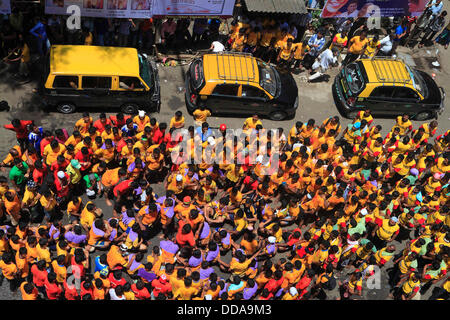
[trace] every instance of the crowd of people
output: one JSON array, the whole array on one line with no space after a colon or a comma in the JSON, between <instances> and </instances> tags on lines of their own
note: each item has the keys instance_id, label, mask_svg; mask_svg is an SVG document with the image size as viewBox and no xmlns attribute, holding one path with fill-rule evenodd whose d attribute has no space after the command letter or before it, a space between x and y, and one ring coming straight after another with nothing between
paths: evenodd
<instances>
[{"instance_id":1,"label":"crowd of people","mask_svg":"<svg viewBox=\"0 0 450 320\"><path fill-rule=\"evenodd\" d=\"M253 163L248 161L250 145L244 135L228 141L226 134L214 138L207 122L208 110L195 110L195 126L188 126L179 110L168 124L150 117L142 111L135 116L102 114L95 120L86 112L73 128L51 130L39 126L30 120L14 119L4 128L15 132L17 141L1 164L2 172L9 168L9 175L0 176L0 231L1 277L9 282L11 291L20 289L23 299L112 300L178 299L235 300L287 300L326 299L331 289L339 288L339 299L351 299L363 295L363 282L391 262L389 280L393 299L417 299L434 284L431 299L448 299L450 288L447 274L450 237L449 198L449 130L436 136L438 123L434 120L415 129L407 115L399 116L386 137L381 136L381 126L374 123L370 111L361 111L349 126L342 127L338 116L327 118L321 123L311 119L304 123L297 121L286 135L279 129L279 164L269 172L262 170L267 164L260 159ZM235 157L229 163L189 162L186 154L194 151L180 149L180 139L172 136L173 130L187 128L191 141L199 141L200 151L207 146L217 153L233 150ZM263 122L256 115L245 120L242 130L262 132ZM271 149L264 135L258 135L257 144ZM163 184L165 192L156 195L153 187ZM219 129L222 134L228 129L224 123ZM215 150L221 140L224 149Z\"/></svg>"},{"instance_id":2,"label":"crowd of people","mask_svg":"<svg viewBox=\"0 0 450 320\"><path fill-rule=\"evenodd\" d=\"M0 25L0 38L1 42L0 57L14 68L18 80L27 79L30 73L31 52L42 57L53 44L69 44L134 47L154 54L156 46L162 53L177 52L190 52L199 48L198 44L202 42L205 49L215 42L211 48L220 47L219 51L230 50L250 53L268 62L297 71L324 72L330 67L349 63L359 57L390 56L395 54L397 46L415 43L410 39L417 38L419 47L433 43L439 43L447 48L450 41L450 24L445 22L447 12L443 10L442 0L430 0L422 17L405 17L392 27L387 27L382 30L380 26L369 29L368 18L351 16L347 17L323 19L321 24L312 25L312 14L276 16L238 12L231 23L225 19L205 18L183 19L112 19L83 17L81 27L73 30L67 28L66 17L55 15L45 16L35 11L25 11L14 6L12 12ZM342 53L346 55L344 59L339 58Z\"/></svg>"},{"instance_id":3,"label":"crowd of people","mask_svg":"<svg viewBox=\"0 0 450 320\"><path fill-rule=\"evenodd\" d=\"M228 41L225 48L234 51L251 53L265 61L296 72L307 70L312 74L324 72L332 66L345 65L354 61L359 58L372 58L376 56L395 56L397 46L418 43L419 48L432 43L439 43L447 48L450 41L450 22L446 26L445 18L447 13L443 8L442 0L432 0L427 4L424 15L420 17L405 17L399 20L398 24L391 28L387 27L382 31L380 26L371 29L366 17L345 17L330 19L324 19L322 25L316 28L306 21L305 27L301 27L294 21L277 21L272 17L249 19L243 17L240 21L234 20L231 25ZM409 40L413 37L419 39L414 42ZM341 54L345 54L345 58L340 59Z\"/></svg>"}]
</instances>

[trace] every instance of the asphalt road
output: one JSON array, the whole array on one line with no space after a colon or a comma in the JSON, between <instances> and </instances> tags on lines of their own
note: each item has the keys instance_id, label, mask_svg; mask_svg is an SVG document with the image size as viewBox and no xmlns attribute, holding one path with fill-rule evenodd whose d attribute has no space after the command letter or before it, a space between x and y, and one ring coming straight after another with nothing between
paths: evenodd
<instances>
[{"instance_id":1,"label":"asphalt road","mask_svg":"<svg viewBox=\"0 0 450 320\"><path fill-rule=\"evenodd\" d=\"M11 106L11 111L7 113L0 113L0 125L8 124L14 118L31 119L45 128L66 128L70 133L75 123L81 116L80 112L68 115L63 115L51 110L42 110L39 97L34 96L32 89L36 86L33 82L19 86L12 81L6 73L0 71L0 100L7 100ZM305 122L312 117L319 123L329 116L339 115L332 98L331 91L331 85L337 70L330 70L330 83L306 83L305 78L305 73L294 76L299 87L300 105L293 120L277 122L264 119L263 124L266 129L282 127L287 133L297 120ZM161 84L162 106L159 114L151 114L160 122L169 122L175 111L180 110L185 116L187 126L193 124L193 119L187 114L184 99L184 74L187 66L167 67L159 65ZM441 52L438 58L442 66L440 70L432 70L430 62L436 50L430 48L409 50L405 50L422 70L436 74L436 82L450 93L450 53L440 48ZM387 298L389 291L386 270L393 263L389 263L381 272L381 284L379 289L370 289L363 287L364 299L382 300ZM15 143L15 133L2 129L0 133L0 158L4 158L8 151ZM208 119L209 124L216 127L225 122L229 128L241 128L245 118L219 118L214 116ZM449 103L447 99L445 112L438 118L439 124L438 135L449 128L450 112ZM9 290L7 280L0 288L0 300L10 300L21 299L20 293L12 294ZM382 125L382 132L385 136L394 123L395 119L382 119L376 118L373 123ZM99 112L105 112L109 115L115 114L118 110L112 110L107 107L89 110L94 119L98 119ZM106 206L103 198L95 201L97 205L103 209L106 217L111 217L112 209ZM164 194L162 184L152 185L157 194ZM327 295L330 300L339 296L336 289ZM341 123L343 127L351 121L341 117ZM423 122L413 121L414 128L418 127ZM160 238L156 237L152 240L154 245L159 243ZM338 274L338 280L345 278L345 274ZM432 290L428 290L423 299L427 298ZM402 248L401 244L395 241L398 249ZM226 256L225 261L230 259ZM220 275L224 274L218 271Z\"/></svg>"}]
</instances>

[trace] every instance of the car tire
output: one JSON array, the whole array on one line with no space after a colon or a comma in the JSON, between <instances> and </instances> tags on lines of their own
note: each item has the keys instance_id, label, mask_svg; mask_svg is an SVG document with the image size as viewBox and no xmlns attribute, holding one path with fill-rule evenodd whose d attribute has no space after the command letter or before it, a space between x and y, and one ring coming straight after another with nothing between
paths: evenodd
<instances>
[{"instance_id":1,"label":"car tire","mask_svg":"<svg viewBox=\"0 0 450 320\"><path fill-rule=\"evenodd\" d=\"M274 111L276 112L272 112L269 116L269 119L275 121L280 121L285 120L287 116L286 113L285 113L281 111Z\"/></svg>"},{"instance_id":2,"label":"car tire","mask_svg":"<svg viewBox=\"0 0 450 320\"><path fill-rule=\"evenodd\" d=\"M70 114L76 111L76 107L74 104L70 103L61 103L57 105L57 111L64 114Z\"/></svg>"},{"instance_id":3,"label":"car tire","mask_svg":"<svg viewBox=\"0 0 450 320\"><path fill-rule=\"evenodd\" d=\"M423 111L425 112L421 112L414 116L414 120L419 121L424 121L432 118L433 117L433 113L428 111Z\"/></svg>"},{"instance_id":4,"label":"car tire","mask_svg":"<svg viewBox=\"0 0 450 320\"><path fill-rule=\"evenodd\" d=\"M123 112L125 114L137 114L138 112L139 106L133 103L126 103L121 106L121 112Z\"/></svg>"}]
</instances>

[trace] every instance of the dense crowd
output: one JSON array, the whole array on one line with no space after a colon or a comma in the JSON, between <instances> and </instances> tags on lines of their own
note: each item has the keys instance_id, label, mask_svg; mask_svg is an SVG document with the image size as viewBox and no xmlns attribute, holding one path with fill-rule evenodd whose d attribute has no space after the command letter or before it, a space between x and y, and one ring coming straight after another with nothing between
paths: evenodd
<instances>
[{"instance_id":1,"label":"dense crowd","mask_svg":"<svg viewBox=\"0 0 450 320\"><path fill-rule=\"evenodd\" d=\"M448 197L449 191L449 131L436 137L437 121L427 122L415 130L407 115L398 117L386 138L381 136L381 126L374 124L370 111L361 111L351 124L342 128L338 117L331 117L318 124L313 118L304 123L298 121L286 135L279 129L279 165L271 172L261 170L268 165L259 159L254 163L248 161L250 144L245 135L228 142L225 133L214 139L207 123L208 110L194 111L195 126L187 126L190 139L217 152L235 151L235 159L228 164L192 163L184 160L186 153L195 151L180 149L180 139L171 136L175 129L185 128L185 117L178 111L168 125L148 116L142 111L136 116L100 114L99 119L93 119L87 112L70 130L41 128L32 121L15 119L4 128L16 132L18 144L12 147L1 164L2 170L9 168L9 176L0 176L1 216L0 238L1 272L13 291L19 288L23 299L111 300L156 299L268 300L272 299L293 300L325 298L330 289L339 288L340 300L363 296L363 282L389 263L393 264L389 280L394 299L416 299L435 284L431 299L448 299L450 286L447 273L450 233ZM263 130L263 121L254 116L245 120L242 130ZM156 195L152 187L162 183L166 192ZM107 213L98 206L103 197L106 201ZM258 134L258 144L265 145L266 137ZM342 272L348 273L344 281L336 281ZM220 139L226 148L214 150ZM218 132L225 132L227 126L221 125Z\"/></svg>"},{"instance_id":2,"label":"dense crowd","mask_svg":"<svg viewBox=\"0 0 450 320\"><path fill-rule=\"evenodd\" d=\"M345 65L354 61L359 58L372 58L376 56L395 56L398 45L408 45L413 46L418 44L419 48L436 43L443 45L447 48L450 41L450 23L446 22L447 13L443 8L442 0L433 0L428 2L424 14L419 17L404 17L400 19L392 26L371 26L366 17L353 15L344 16L332 19L324 19L320 25L315 27L310 23L312 16L307 16L299 20L285 20L279 21L272 17L257 17L253 19L242 18L231 22L230 32L225 48L234 51L251 53L265 61L295 71L300 72L304 70L312 71L326 71L330 66ZM345 58L340 59L340 54L345 54Z\"/></svg>"}]
</instances>

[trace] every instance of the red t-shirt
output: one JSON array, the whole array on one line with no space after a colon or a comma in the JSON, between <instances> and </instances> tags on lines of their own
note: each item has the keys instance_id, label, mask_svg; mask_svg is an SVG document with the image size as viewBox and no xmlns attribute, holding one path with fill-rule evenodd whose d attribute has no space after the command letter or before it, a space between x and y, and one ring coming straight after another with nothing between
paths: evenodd
<instances>
[{"instance_id":1,"label":"red t-shirt","mask_svg":"<svg viewBox=\"0 0 450 320\"><path fill-rule=\"evenodd\" d=\"M48 272L45 270L42 271L38 269L36 264L34 264L31 268L31 272L33 275L33 282L37 287L41 287L44 286L47 280L47 278Z\"/></svg>"},{"instance_id":2,"label":"red t-shirt","mask_svg":"<svg viewBox=\"0 0 450 320\"><path fill-rule=\"evenodd\" d=\"M161 144L163 141L164 135L165 137L165 132L164 132L159 129L157 129L154 134L153 137L152 142L153 140L153 144Z\"/></svg>"},{"instance_id":3,"label":"red t-shirt","mask_svg":"<svg viewBox=\"0 0 450 320\"><path fill-rule=\"evenodd\" d=\"M128 179L130 180L125 180L116 185L116 187L114 187L113 192L114 196L118 197L124 194L129 188L129 186L132 181L132 180Z\"/></svg>"},{"instance_id":4,"label":"red t-shirt","mask_svg":"<svg viewBox=\"0 0 450 320\"><path fill-rule=\"evenodd\" d=\"M89 162L91 161L91 157L93 153L92 153L91 149L88 149L88 155L84 155L81 151L81 150L75 155L75 159L79 161L80 162ZM84 171L88 169L90 167L84 164L81 164L81 170Z\"/></svg>"},{"instance_id":5,"label":"red t-shirt","mask_svg":"<svg viewBox=\"0 0 450 320\"><path fill-rule=\"evenodd\" d=\"M113 272L110 272L108 276L109 282L110 280L111 288L115 288L119 285L123 286L126 282L126 281L122 276L122 278L118 280L114 277Z\"/></svg>"},{"instance_id":6,"label":"red t-shirt","mask_svg":"<svg viewBox=\"0 0 450 320\"><path fill-rule=\"evenodd\" d=\"M253 190L257 190L259 182L255 180L254 182L250 184L250 176L248 176L245 178L244 179L243 183L248 187Z\"/></svg>"},{"instance_id":7,"label":"red t-shirt","mask_svg":"<svg viewBox=\"0 0 450 320\"><path fill-rule=\"evenodd\" d=\"M74 284L70 288L69 285L68 286L67 281L64 281L64 295L67 300L76 300L77 296L78 298L78 293Z\"/></svg>"},{"instance_id":8,"label":"red t-shirt","mask_svg":"<svg viewBox=\"0 0 450 320\"><path fill-rule=\"evenodd\" d=\"M109 124L110 125L112 124L110 119L106 119L106 122L104 123L99 119L95 121L93 125L97 130L100 134L101 133L105 130L105 126Z\"/></svg>"},{"instance_id":9,"label":"red t-shirt","mask_svg":"<svg viewBox=\"0 0 450 320\"><path fill-rule=\"evenodd\" d=\"M52 283L48 282L48 280L46 280L45 285L47 296L49 300L57 300L60 295L61 295L62 291L62 290L58 285L56 282Z\"/></svg>"},{"instance_id":10,"label":"red t-shirt","mask_svg":"<svg viewBox=\"0 0 450 320\"><path fill-rule=\"evenodd\" d=\"M58 177L54 181L57 193L57 194L59 197L63 197L68 195L69 191L70 178L67 173L64 173L66 178L66 184L62 183Z\"/></svg>"},{"instance_id":11,"label":"red t-shirt","mask_svg":"<svg viewBox=\"0 0 450 320\"><path fill-rule=\"evenodd\" d=\"M80 291L80 296L82 297L87 294L90 294L92 298L93 296L93 290L92 286L89 290L85 289L83 285L84 285L85 281L84 280L81 284Z\"/></svg>"},{"instance_id":12,"label":"red t-shirt","mask_svg":"<svg viewBox=\"0 0 450 320\"><path fill-rule=\"evenodd\" d=\"M133 283L131 286L131 290L135 293L135 297L140 300L144 300L152 298L147 288L145 286L143 289L139 290L136 285L136 284Z\"/></svg>"},{"instance_id":13,"label":"red t-shirt","mask_svg":"<svg viewBox=\"0 0 450 320\"><path fill-rule=\"evenodd\" d=\"M69 164L69 161L67 159L61 164L60 164L56 161L54 161L51 165L50 169L54 174L56 178L56 176L58 171L63 171L64 173L66 169Z\"/></svg>"},{"instance_id":14,"label":"red t-shirt","mask_svg":"<svg viewBox=\"0 0 450 320\"><path fill-rule=\"evenodd\" d=\"M47 174L47 167L43 162L43 169L41 170L39 170L35 168L33 171L33 179L36 184L40 185L42 184L44 179Z\"/></svg>"},{"instance_id":15,"label":"red t-shirt","mask_svg":"<svg viewBox=\"0 0 450 320\"><path fill-rule=\"evenodd\" d=\"M195 247L195 240L192 231L187 234L182 234L182 229L183 227L186 223L180 220L179 223L178 232L176 236L176 242L181 246L189 245L193 247L194 245Z\"/></svg>"},{"instance_id":16,"label":"red t-shirt","mask_svg":"<svg viewBox=\"0 0 450 320\"><path fill-rule=\"evenodd\" d=\"M151 282L151 286L153 287L153 293L154 297L156 297L160 294L159 293L165 294L169 293L172 289L172 288L171 284L167 281L164 283L162 283L159 279L155 279Z\"/></svg>"},{"instance_id":17,"label":"red t-shirt","mask_svg":"<svg viewBox=\"0 0 450 320\"><path fill-rule=\"evenodd\" d=\"M11 124L4 125L4 129L5 128L9 130L15 131L17 139L26 139L28 134L27 125L32 124L32 121L28 120L20 120L20 124L19 128L16 128Z\"/></svg>"},{"instance_id":18,"label":"red t-shirt","mask_svg":"<svg viewBox=\"0 0 450 320\"><path fill-rule=\"evenodd\" d=\"M126 120L129 118L131 118L131 116L127 116L125 114L123 120L119 121L118 120L116 116L110 116L110 119L113 125L119 128L119 129L126 124Z\"/></svg>"},{"instance_id":19,"label":"red t-shirt","mask_svg":"<svg viewBox=\"0 0 450 320\"><path fill-rule=\"evenodd\" d=\"M123 147L126 146L126 142L122 139L117 142L115 142L116 148L116 150L120 153Z\"/></svg>"}]
</instances>

